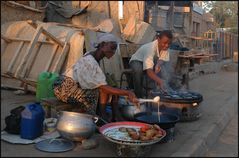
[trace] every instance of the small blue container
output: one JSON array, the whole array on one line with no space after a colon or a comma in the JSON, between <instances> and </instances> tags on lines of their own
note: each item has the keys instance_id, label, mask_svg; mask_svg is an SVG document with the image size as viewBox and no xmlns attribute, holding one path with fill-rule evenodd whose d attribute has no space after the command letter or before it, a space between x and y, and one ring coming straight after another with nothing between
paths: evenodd
<instances>
[{"instance_id":1,"label":"small blue container","mask_svg":"<svg viewBox=\"0 0 239 158\"><path fill-rule=\"evenodd\" d=\"M42 135L43 133L43 123L45 116L45 112L43 108L40 103L34 103L32 104L26 105L25 109L22 111L21 116L21 129L20 134L21 138L25 139L29 139L32 140Z\"/></svg>"},{"instance_id":2,"label":"small blue container","mask_svg":"<svg viewBox=\"0 0 239 158\"><path fill-rule=\"evenodd\" d=\"M112 113L112 110L111 105L107 105L106 108L106 113Z\"/></svg>"}]
</instances>

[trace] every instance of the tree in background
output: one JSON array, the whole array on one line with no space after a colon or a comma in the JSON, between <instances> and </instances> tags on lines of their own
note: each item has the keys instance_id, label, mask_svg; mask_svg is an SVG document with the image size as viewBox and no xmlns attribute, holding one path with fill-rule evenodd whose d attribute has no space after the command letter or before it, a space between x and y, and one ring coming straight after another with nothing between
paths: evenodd
<instances>
[{"instance_id":1,"label":"tree in background","mask_svg":"<svg viewBox=\"0 0 239 158\"><path fill-rule=\"evenodd\" d=\"M233 28L228 31L235 33L238 33L238 1L204 1L204 3L203 7L205 10L210 12L214 17L218 28Z\"/></svg>"}]
</instances>

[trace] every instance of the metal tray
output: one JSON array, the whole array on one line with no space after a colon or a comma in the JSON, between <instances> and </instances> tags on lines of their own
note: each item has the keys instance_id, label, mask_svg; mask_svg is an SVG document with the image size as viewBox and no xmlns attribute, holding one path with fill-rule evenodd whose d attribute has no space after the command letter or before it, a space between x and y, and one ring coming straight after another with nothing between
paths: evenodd
<instances>
[{"instance_id":1,"label":"metal tray","mask_svg":"<svg viewBox=\"0 0 239 158\"><path fill-rule=\"evenodd\" d=\"M144 127L150 125L150 124L143 123L139 122L115 122L113 123L109 123L101 127L100 128L99 130L102 135L108 140L115 143L125 145L139 145L137 146L145 145L149 145L154 144L158 142L163 138L166 136L166 131L162 129L160 130L163 132L163 136L157 139L145 141L137 140L132 140L128 134L127 132L123 132L119 131L119 129L120 127L133 128L138 132L141 127Z\"/></svg>"}]
</instances>

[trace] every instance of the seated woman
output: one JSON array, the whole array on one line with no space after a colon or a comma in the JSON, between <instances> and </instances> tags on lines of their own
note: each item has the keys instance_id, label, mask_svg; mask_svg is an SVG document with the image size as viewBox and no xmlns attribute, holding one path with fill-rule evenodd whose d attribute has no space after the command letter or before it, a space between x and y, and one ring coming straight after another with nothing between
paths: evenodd
<instances>
[{"instance_id":1,"label":"seated woman","mask_svg":"<svg viewBox=\"0 0 239 158\"><path fill-rule=\"evenodd\" d=\"M127 96L130 102L135 103L136 107L138 104L138 100L136 96L133 92L126 90L115 88L108 85L107 84L105 75L101 69L99 65L100 60L105 57L109 59L113 56L117 48L117 41L116 37L111 34L107 33L100 37L96 46L96 50L85 53L77 62L54 82L54 92L56 97L63 102L71 104L76 107L72 110L76 112L87 113L95 116L98 103L98 99L100 102L99 107L102 118L109 120L106 116L106 110L105 112L106 105L110 98L112 99L112 107L113 117L119 120L123 120L122 119L117 107L118 99L117 101L118 96Z\"/></svg>"}]
</instances>

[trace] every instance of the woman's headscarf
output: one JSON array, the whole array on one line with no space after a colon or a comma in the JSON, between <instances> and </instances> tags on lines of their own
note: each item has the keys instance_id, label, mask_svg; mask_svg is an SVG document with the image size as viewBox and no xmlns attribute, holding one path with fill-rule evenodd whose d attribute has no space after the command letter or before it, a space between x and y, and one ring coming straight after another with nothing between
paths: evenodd
<instances>
[{"instance_id":1,"label":"woman's headscarf","mask_svg":"<svg viewBox=\"0 0 239 158\"><path fill-rule=\"evenodd\" d=\"M106 33L102 34L102 35L98 37L98 41L93 43L93 47L96 48L97 48L100 43L105 42L116 42L118 44L119 43L119 39L115 36L113 34L107 33Z\"/></svg>"}]
</instances>

